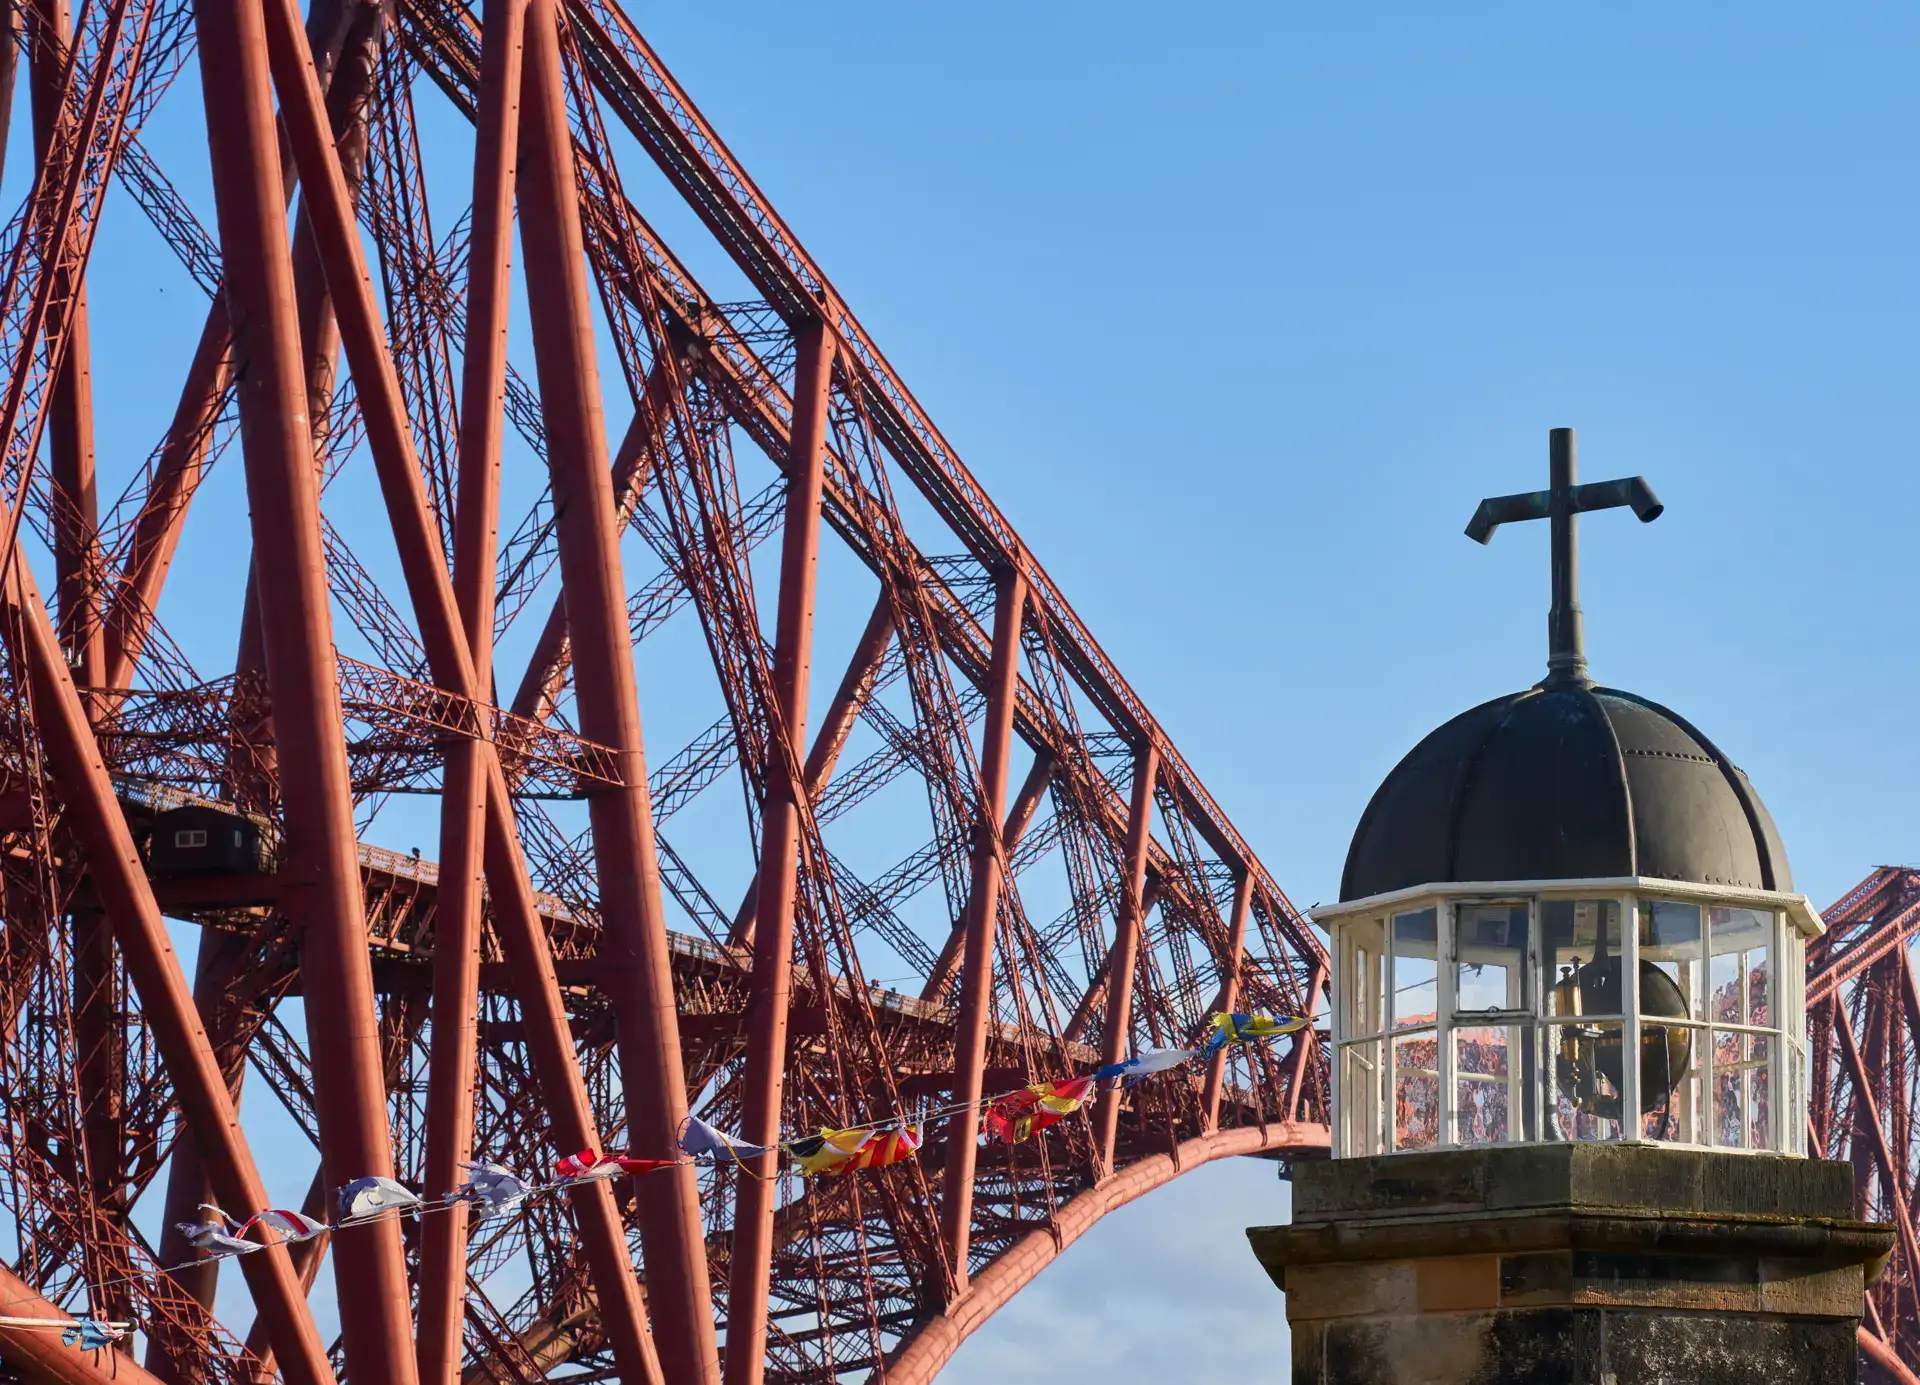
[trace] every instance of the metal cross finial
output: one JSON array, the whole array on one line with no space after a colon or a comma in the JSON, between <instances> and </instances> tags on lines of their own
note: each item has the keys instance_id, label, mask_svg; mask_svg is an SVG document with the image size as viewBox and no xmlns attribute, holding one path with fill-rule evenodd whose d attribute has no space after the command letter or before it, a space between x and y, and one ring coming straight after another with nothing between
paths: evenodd
<instances>
[{"instance_id":1,"label":"metal cross finial","mask_svg":"<svg viewBox=\"0 0 1920 1385\"><path fill-rule=\"evenodd\" d=\"M1465 534L1484 546L1501 524L1543 518L1551 519L1553 602L1549 618L1550 655L1548 676L1540 686L1592 686L1586 671L1582 615L1577 596L1578 558L1577 516L1581 512L1629 506L1643 523L1658 519L1664 508L1642 476L1583 485L1577 483L1577 456L1574 429L1560 428L1550 430L1550 489L1481 500Z\"/></svg>"}]
</instances>

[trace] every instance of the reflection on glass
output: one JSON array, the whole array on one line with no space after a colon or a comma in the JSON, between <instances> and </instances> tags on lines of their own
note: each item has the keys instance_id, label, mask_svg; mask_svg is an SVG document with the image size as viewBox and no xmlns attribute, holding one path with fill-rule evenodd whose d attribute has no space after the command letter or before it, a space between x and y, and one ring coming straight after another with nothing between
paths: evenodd
<instances>
[{"instance_id":1,"label":"reflection on glass","mask_svg":"<svg viewBox=\"0 0 1920 1385\"><path fill-rule=\"evenodd\" d=\"M1708 1018L1722 1023L1767 1026L1771 1012L1771 996L1773 915L1769 912L1717 906L1709 909Z\"/></svg>"},{"instance_id":2,"label":"reflection on glass","mask_svg":"<svg viewBox=\"0 0 1920 1385\"><path fill-rule=\"evenodd\" d=\"M1522 1011L1528 1008L1526 961L1528 909L1524 904L1462 904L1456 908L1454 921L1455 993L1455 1013Z\"/></svg>"},{"instance_id":3,"label":"reflection on glass","mask_svg":"<svg viewBox=\"0 0 1920 1385\"><path fill-rule=\"evenodd\" d=\"M1393 1022L1396 1028L1434 1024L1437 1018L1437 909L1430 908L1396 915L1393 920L1394 977Z\"/></svg>"},{"instance_id":4,"label":"reflection on glass","mask_svg":"<svg viewBox=\"0 0 1920 1385\"><path fill-rule=\"evenodd\" d=\"M1673 988L1682 998L1682 1012L1701 1019L1697 986L1702 956L1701 912L1698 905L1669 901L1640 901L1637 909L1639 954L1644 966L1649 963L1674 983Z\"/></svg>"},{"instance_id":5,"label":"reflection on glass","mask_svg":"<svg viewBox=\"0 0 1920 1385\"><path fill-rule=\"evenodd\" d=\"M1440 1094L1437 1045L1434 1030L1414 1032L1394 1037L1394 1140L1396 1150L1426 1147L1439 1141Z\"/></svg>"},{"instance_id":6,"label":"reflection on glass","mask_svg":"<svg viewBox=\"0 0 1920 1385\"><path fill-rule=\"evenodd\" d=\"M1613 900L1584 901L1548 900L1541 903L1542 931L1540 961L1543 988L1547 993L1547 1013L1551 1016L1614 1014L1620 1013L1620 958L1622 945L1619 903Z\"/></svg>"},{"instance_id":7,"label":"reflection on glass","mask_svg":"<svg viewBox=\"0 0 1920 1385\"><path fill-rule=\"evenodd\" d=\"M1643 1019L1641 1088L1642 1098L1641 1137L1650 1140L1680 1143L1697 1143L1698 1080L1692 1069L1693 1048L1704 1032L1681 1025L1662 1025Z\"/></svg>"},{"instance_id":8,"label":"reflection on glass","mask_svg":"<svg viewBox=\"0 0 1920 1385\"><path fill-rule=\"evenodd\" d=\"M1552 1045L1554 1134L1560 1139L1593 1141L1621 1139L1623 1096L1619 1086L1620 1022L1573 1022L1552 1026L1546 1031Z\"/></svg>"},{"instance_id":9,"label":"reflection on glass","mask_svg":"<svg viewBox=\"0 0 1920 1385\"><path fill-rule=\"evenodd\" d=\"M1777 1038L1750 1034L1747 1039L1751 1067L1748 1074L1749 1125L1747 1148L1766 1149L1773 1145L1772 1124L1773 1117L1771 1081L1773 1047L1778 1042Z\"/></svg>"},{"instance_id":10,"label":"reflection on glass","mask_svg":"<svg viewBox=\"0 0 1920 1385\"><path fill-rule=\"evenodd\" d=\"M1491 1144L1525 1137L1518 1123L1522 1106L1520 1027L1478 1025L1454 1029L1456 1068L1455 1113L1457 1142L1463 1145Z\"/></svg>"},{"instance_id":11,"label":"reflection on glass","mask_svg":"<svg viewBox=\"0 0 1920 1385\"><path fill-rule=\"evenodd\" d=\"M1773 1040L1770 1036L1717 1031L1713 1033L1711 1091L1711 1143L1734 1148L1768 1148L1771 1144L1770 1060Z\"/></svg>"}]
</instances>

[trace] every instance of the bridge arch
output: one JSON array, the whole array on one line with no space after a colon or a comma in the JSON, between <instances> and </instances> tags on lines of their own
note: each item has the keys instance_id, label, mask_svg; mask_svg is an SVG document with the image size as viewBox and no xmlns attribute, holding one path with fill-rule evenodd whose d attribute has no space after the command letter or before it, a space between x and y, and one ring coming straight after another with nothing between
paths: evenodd
<instances>
[{"instance_id":1,"label":"bridge arch","mask_svg":"<svg viewBox=\"0 0 1920 1385\"><path fill-rule=\"evenodd\" d=\"M1172 1151L1142 1159L1069 1201L1056 1215L1053 1228L1033 1230L976 1276L970 1294L932 1319L917 1325L876 1380L883 1379L890 1385L921 1385L932 1380L966 1340L1106 1215L1215 1160L1236 1157L1296 1153L1301 1157L1323 1157L1329 1148L1327 1127L1292 1124L1219 1131L1180 1142Z\"/></svg>"}]
</instances>

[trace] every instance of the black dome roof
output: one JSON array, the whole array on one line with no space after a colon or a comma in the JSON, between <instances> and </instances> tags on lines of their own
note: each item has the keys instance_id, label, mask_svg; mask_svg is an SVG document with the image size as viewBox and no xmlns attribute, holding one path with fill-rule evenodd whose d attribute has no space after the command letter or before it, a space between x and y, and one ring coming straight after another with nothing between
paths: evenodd
<instances>
[{"instance_id":1,"label":"black dome roof","mask_svg":"<svg viewBox=\"0 0 1920 1385\"><path fill-rule=\"evenodd\" d=\"M1341 900L1348 901L1426 883L1640 876L1791 892L1787 858L1770 816L1744 774L1690 724L1669 710L1633 694L1591 686L1534 687L1472 708L1431 733L1404 758L1377 790L1355 833L1342 877Z\"/></svg>"}]
</instances>

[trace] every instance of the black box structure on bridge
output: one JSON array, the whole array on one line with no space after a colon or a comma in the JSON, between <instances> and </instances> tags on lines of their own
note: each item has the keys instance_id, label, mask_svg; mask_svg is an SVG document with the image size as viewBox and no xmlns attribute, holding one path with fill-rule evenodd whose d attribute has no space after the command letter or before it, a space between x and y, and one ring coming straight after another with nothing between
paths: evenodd
<instances>
[{"instance_id":1,"label":"black box structure on bridge","mask_svg":"<svg viewBox=\"0 0 1920 1385\"><path fill-rule=\"evenodd\" d=\"M161 812L155 815L149 847L149 867L156 876L204 875L242 875L263 873L271 869L261 829L251 818L212 806L190 804Z\"/></svg>"}]
</instances>

